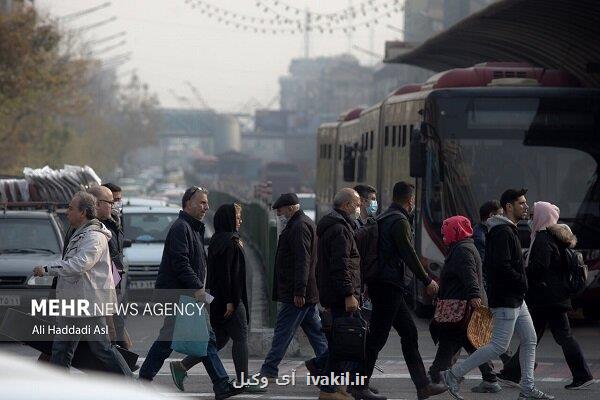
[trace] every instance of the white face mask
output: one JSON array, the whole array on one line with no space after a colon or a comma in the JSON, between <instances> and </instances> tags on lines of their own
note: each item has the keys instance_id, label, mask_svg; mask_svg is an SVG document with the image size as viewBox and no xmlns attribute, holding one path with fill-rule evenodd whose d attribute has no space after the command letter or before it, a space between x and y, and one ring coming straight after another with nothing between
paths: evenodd
<instances>
[{"instance_id":1,"label":"white face mask","mask_svg":"<svg viewBox=\"0 0 600 400\"><path fill-rule=\"evenodd\" d=\"M278 216L278 219L282 227L282 228L286 226L289 220L285 215L282 215Z\"/></svg>"}]
</instances>

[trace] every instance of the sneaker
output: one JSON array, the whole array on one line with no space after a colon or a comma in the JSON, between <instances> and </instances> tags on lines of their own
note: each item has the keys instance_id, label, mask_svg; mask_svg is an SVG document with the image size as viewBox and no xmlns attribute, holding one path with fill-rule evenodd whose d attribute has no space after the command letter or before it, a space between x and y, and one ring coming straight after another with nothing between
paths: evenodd
<instances>
[{"instance_id":1,"label":"sneaker","mask_svg":"<svg viewBox=\"0 0 600 400\"><path fill-rule=\"evenodd\" d=\"M497 374L496 373L496 377L499 382L507 386L515 388L520 388L520 382L514 378L510 376L506 375L501 372Z\"/></svg>"},{"instance_id":2,"label":"sneaker","mask_svg":"<svg viewBox=\"0 0 600 400\"><path fill-rule=\"evenodd\" d=\"M565 386L565 389L572 390L579 390L588 388L590 386L595 383L593 378L588 379L590 380L579 380L575 381L575 380L571 383Z\"/></svg>"},{"instance_id":3,"label":"sneaker","mask_svg":"<svg viewBox=\"0 0 600 400\"><path fill-rule=\"evenodd\" d=\"M478 393L497 393L501 391L502 389L498 382L492 382L482 381L480 384L472 388L471 387L471 392Z\"/></svg>"},{"instance_id":4,"label":"sneaker","mask_svg":"<svg viewBox=\"0 0 600 400\"><path fill-rule=\"evenodd\" d=\"M459 393L459 383L457 377L449 370L445 370L440 373L442 379L446 386L448 391L451 395L453 397L458 400L464 400Z\"/></svg>"},{"instance_id":5,"label":"sneaker","mask_svg":"<svg viewBox=\"0 0 600 400\"><path fill-rule=\"evenodd\" d=\"M184 392L184 381L187 376L187 371L183 365L180 361L174 361L169 363L171 374L174 384L180 391Z\"/></svg>"},{"instance_id":6,"label":"sneaker","mask_svg":"<svg viewBox=\"0 0 600 400\"><path fill-rule=\"evenodd\" d=\"M518 395L518 400L554 400L555 398L554 396L546 394L541 391L537 389L533 389L527 394L520 392L519 397Z\"/></svg>"}]
</instances>

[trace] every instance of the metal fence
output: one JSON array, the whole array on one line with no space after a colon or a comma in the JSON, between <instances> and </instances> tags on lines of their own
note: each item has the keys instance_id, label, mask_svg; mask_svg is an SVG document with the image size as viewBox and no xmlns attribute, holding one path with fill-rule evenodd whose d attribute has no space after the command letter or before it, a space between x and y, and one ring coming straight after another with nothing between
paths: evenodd
<instances>
[{"instance_id":1,"label":"metal fence","mask_svg":"<svg viewBox=\"0 0 600 400\"><path fill-rule=\"evenodd\" d=\"M255 202L244 202L227 193L215 191L211 191L209 196L211 207L214 211L223 204L238 203L243 206L243 222L240 233L244 240L252 246L258 253L264 271L267 301L267 322L269 327L274 327L277 313L277 303L272 300L275 255L277 244L277 229L275 221L271 219L270 211L266 204Z\"/></svg>"}]
</instances>

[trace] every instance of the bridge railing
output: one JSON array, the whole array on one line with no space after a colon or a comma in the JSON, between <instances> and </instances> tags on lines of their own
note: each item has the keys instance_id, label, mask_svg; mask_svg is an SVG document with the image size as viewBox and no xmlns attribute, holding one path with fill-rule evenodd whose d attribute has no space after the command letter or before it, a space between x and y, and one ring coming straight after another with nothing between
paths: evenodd
<instances>
[{"instance_id":1,"label":"bridge railing","mask_svg":"<svg viewBox=\"0 0 600 400\"><path fill-rule=\"evenodd\" d=\"M238 203L242 206L243 210L243 224L242 222L240 233L246 243L250 244L258 253L264 271L265 283L267 290L265 294L267 301L267 322L269 327L274 327L277 313L277 303L272 300L275 255L277 244L277 230L276 223L271 217L270 211L265 204L256 202L245 202L227 193L216 191L210 191L209 198L211 207L214 211L223 204Z\"/></svg>"}]
</instances>

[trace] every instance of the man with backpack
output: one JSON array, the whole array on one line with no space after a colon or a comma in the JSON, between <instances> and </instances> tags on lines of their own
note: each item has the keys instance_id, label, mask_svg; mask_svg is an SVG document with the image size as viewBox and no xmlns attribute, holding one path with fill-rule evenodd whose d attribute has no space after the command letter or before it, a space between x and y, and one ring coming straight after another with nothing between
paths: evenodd
<instances>
[{"instance_id":1,"label":"man with backpack","mask_svg":"<svg viewBox=\"0 0 600 400\"><path fill-rule=\"evenodd\" d=\"M373 307L370 323L370 329L366 345L366 359L362 375L367 377L365 386L356 389L353 393L356 399L373 400L382 398L369 391L368 386L379 353L386 343L391 329L393 326L400 336L403 354L412 379L417 389L418 399L424 399L444 392L447 388L442 384L431 383L426 373L418 347L418 332L404 298L404 270L407 266L425 286L428 294L433 295L438 291L438 285L430 279L420 262L414 248L411 224L412 214L415 207L415 189L412 184L405 182L397 182L393 189L393 203L385 212L377 217L377 250L376 257L371 254L371 258L376 258L376 262L365 263L365 280L368 285Z\"/></svg>"},{"instance_id":2,"label":"man with backpack","mask_svg":"<svg viewBox=\"0 0 600 400\"><path fill-rule=\"evenodd\" d=\"M538 344L548 325L555 340L562 348L564 356L573 378L571 383L565 386L566 389L582 389L593 384L593 378L580 346L572 334L567 313L571 308L570 298L585 287L584 275L585 267L579 253L573 250L577 240L567 225L558 224L559 210L557 206L547 202L535 202L531 246L528 256L527 271L529 287L526 298L536 332ZM521 375L518 350L498 376L504 382L513 386L518 385Z\"/></svg>"},{"instance_id":3,"label":"man with backpack","mask_svg":"<svg viewBox=\"0 0 600 400\"><path fill-rule=\"evenodd\" d=\"M534 370L536 346L537 342L533 322L527 305L524 300L528 285L523 258L523 254L517 230L517 222L527 216L528 206L525 196L527 190L508 189L501 195L500 202L505 214L492 217L487 221L490 228L486 241L484 267L487 271L488 281L488 303L493 316L493 329L491 342L475 351L464 361L441 373L451 395L457 399L462 399L459 393L459 380L472 370L482 364L498 357L508 349L513 334L517 333L520 339L520 359L522 375L520 392L518 400L553 400L554 397L546 394L536 388L534 382Z\"/></svg>"}]
</instances>

